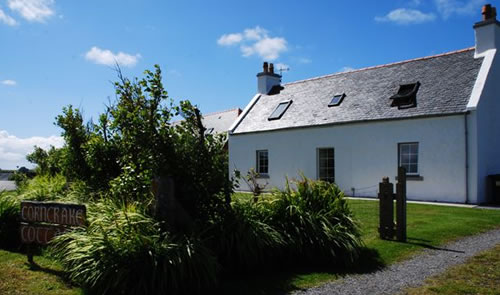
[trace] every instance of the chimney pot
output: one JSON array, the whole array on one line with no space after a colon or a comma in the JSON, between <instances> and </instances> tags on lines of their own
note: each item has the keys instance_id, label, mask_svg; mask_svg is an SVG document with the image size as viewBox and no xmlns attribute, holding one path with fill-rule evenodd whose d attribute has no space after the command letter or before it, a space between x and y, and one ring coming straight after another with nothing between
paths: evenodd
<instances>
[{"instance_id":1,"label":"chimney pot","mask_svg":"<svg viewBox=\"0 0 500 295\"><path fill-rule=\"evenodd\" d=\"M482 7L483 22L484 21L488 20L492 18L496 18L496 8L492 7L491 4L487 4Z\"/></svg>"},{"instance_id":2,"label":"chimney pot","mask_svg":"<svg viewBox=\"0 0 500 295\"><path fill-rule=\"evenodd\" d=\"M270 63L270 68L269 69L270 73L274 74L274 64L272 63Z\"/></svg>"},{"instance_id":3,"label":"chimney pot","mask_svg":"<svg viewBox=\"0 0 500 295\"><path fill-rule=\"evenodd\" d=\"M482 15L482 20L473 25L475 32L475 55L478 56L491 49L495 49L500 48L500 24L496 18L497 14L496 12L496 8L489 4L487 4L482 7L481 13Z\"/></svg>"},{"instance_id":4,"label":"chimney pot","mask_svg":"<svg viewBox=\"0 0 500 295\"><path fill-rule=\"evenodd\" d=\"M268 72L268 64L269 63L265 62L263 64L263 72L266 73Z\"/></svg>"}]
</instances>

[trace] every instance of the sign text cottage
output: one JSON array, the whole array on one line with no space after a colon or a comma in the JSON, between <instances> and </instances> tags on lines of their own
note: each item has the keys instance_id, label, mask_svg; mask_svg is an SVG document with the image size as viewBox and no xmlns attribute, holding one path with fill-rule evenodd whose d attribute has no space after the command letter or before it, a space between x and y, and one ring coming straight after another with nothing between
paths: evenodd
<instances>
[{"instance_id":1,"label":"sign text cottage","mask_svg":"<svg viewBox=\"0 0 500 295\"><path fill-rule=\"evenodd\" d=\"M55 236L60 233L65 231L70 226L84 226L86 218L86 208L84 205L70 204L66 204L50 202L23 201L21 204L21 234L22 242L28 244L35 243L45 245Z\"/></svg>"}]
</instances>

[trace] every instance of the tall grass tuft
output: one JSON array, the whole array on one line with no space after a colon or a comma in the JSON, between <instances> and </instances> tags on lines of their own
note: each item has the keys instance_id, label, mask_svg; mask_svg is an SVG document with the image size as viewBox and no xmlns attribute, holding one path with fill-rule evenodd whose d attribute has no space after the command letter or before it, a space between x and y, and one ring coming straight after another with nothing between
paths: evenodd
<instances>
[{"instance_id":1,"label":"tall grass tuft","mask_svg":"<svg viewBox=\"0 0 500 295\"><path fill-rule=\"evenodd\" d=\"M19 222L18 217L19 216L20 204L18 200L8 192L0 191L0 248L11 249L20 246Z\"/></svg>"},{"instance_id":2,"label":"tall grass tuft","mask_svg":"<svg viewBox=\"0 0 500 295\"><path fill-rule=\"evenodd\" d=\"M83 285L95 294L196 294L207 288L215 287L218 266L216 259L208 249L204 247L198 239L189 237L173 237L167 232L162 232L160 225L144 213L141 207L134 203L125 205L118 209L111 203L102 202L90 207L89 226L85 229L81 228L61 235L54 239L52 243L52 252L62 263L71 279Z\"/></svg>"},{"instance_id":3,"label":"tall grass tuft","mask_svg":"<svg viewBox=\"0 0 500 295\"><path fill-rule=\"evenodd\" d=\"M19 198L23 199L41 201L47 201L59 199L63 198L67 189L67 185L66 178L59 174L54 176L42 175L37 176L33 179L29 180L23 185L19 189Z\"/></svg>"},{"instance_id":4,"label":"tall grass tuft","mask_svg":"<svg viewBox=\"0 0 500 295\"><path fill-rule=\"evenodd\" d=\"M287 245L282 252L287 256L296 258L311 263L341 263L348 264L353 262L357 258L358 252L362 244L358 227L354 220L343 193L336 185L321 181L311 180L303 177L295 182L296 190L291 189L287 179L285 191L274 191L275 196L271 206L271 212L266 221L280 232L284 237Z\"/></svg>"},{"instance_id":5,"label":"tall grass tuft","mask_svg":"<svg viewBox=\"0 0 500 295\"><path fill-rule=\"evenodd\" d=\"M285 241L282 235L275 228L264 222L265 216L268 209L263 203L245 202L237 202L232 202L232 212L225 217L222 221L213 225L210 230L206 232L208 245L216 252L220 262L226 272L230 273L239 272L245 272L269 263L273 259L276 252L285 245Z\"/></svg>"}]
</instances>

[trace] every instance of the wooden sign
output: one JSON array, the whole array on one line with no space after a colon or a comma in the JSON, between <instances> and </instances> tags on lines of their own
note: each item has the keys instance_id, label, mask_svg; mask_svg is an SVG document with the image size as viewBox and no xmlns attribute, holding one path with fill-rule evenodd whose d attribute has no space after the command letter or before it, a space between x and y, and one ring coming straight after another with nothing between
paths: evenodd
<instances>
[{"instance_id":1,"label":"wooden sign","mask_svg":"<svg viewBox=\"0 0 500 295\"><path fill-rule=\"evenodd\" d=\"M54 237L58 234L64 232L69 226L84 226L86 218L86 207L83 205L71 204L67 204L51 202L21 201L21 238L23 243L30 244L35 243L45 245Z\"/></svg>"}]
</instances>

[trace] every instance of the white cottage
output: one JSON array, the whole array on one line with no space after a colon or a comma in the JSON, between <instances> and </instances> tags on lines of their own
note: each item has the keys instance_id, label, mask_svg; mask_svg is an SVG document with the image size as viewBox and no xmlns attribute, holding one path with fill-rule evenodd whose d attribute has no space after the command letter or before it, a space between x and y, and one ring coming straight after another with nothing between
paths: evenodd
<instances>
[{"instance_id":1,"label":"white cottage","mask_svg":"<svg viewBox=\"0 0 500 295\"><path fill-rule=\"evenodd\" d=\"M281 77L274 72L272 65L264 64L264 70L257 75L258 91L229 131L229 170L237 169L243 173L254 167L269 187L283 188L285 177L295 178L302 172L307 177L335 182L349 195L377 197L378 183L387 175L393 182L399 165L407 168L408 177L407 190L409 199L463 203L486 203L491 197L488 175L500 174L500 57L497 51L500 44L500 24L496 19L496 9L487 4L483 9L483 21L474 24L476 47L443 54L313 78L280 85ZM241 189L248 190L243 182Z\"/></svg>"}]
</instances>

